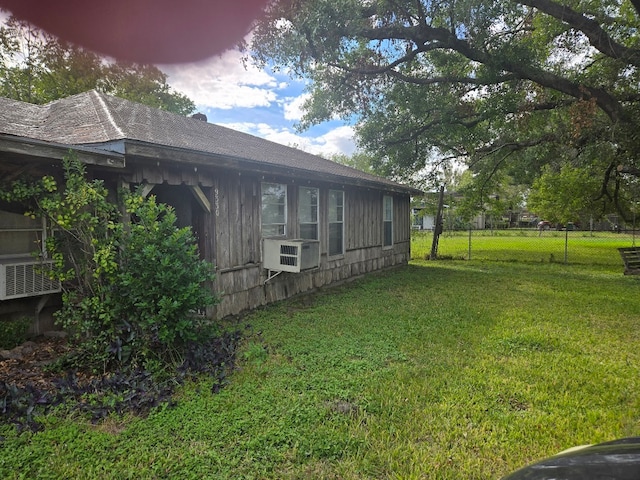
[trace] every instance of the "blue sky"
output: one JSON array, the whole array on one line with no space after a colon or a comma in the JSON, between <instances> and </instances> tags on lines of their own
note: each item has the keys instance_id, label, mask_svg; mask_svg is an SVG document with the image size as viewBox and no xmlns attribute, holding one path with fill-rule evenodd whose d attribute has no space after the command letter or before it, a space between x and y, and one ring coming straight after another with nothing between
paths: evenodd
<instances>
[{"instance_id":1,"label":"blue sky","mask_svg":"<svg viewBox=\"0 0 640 480\"><path fill-rule=\"evenodd\" d=\"M192 99L200 112L206 114L209 122L225 126L329 158L336 153L351 155L355 149L352 127L340 121L327 122L302 133L297 132L294 126L301 117L301 105L304 100L304 82L291 80L287 75L259 69L242 61L242 54L237 50L229 50L223 54L195 64L157 65L168 77L168 83L175 89ZM0 24L8 17L8 13L0 11Z\"/></svg>"},{"instance_id":2,"label":"blue sky","mask_svg":"<svg viewBox=\"0 0 640 480\"><path fill-rule=\"evenodd\" d=\"M352 127L339 120L324 123L302 133L295 131L295 125L302 115L301 106L305 98L303 82L291 79L286 74L258 69L251 65L243 65L242 54L236 50L230 50L221 55L196 64L159 65L160 69L168 75L168 83L175 89L188 96L196 103L198 111L207 115L208 121L327 157L337 153L351 155L355 148Z\"/></svg>"}]
</instances>

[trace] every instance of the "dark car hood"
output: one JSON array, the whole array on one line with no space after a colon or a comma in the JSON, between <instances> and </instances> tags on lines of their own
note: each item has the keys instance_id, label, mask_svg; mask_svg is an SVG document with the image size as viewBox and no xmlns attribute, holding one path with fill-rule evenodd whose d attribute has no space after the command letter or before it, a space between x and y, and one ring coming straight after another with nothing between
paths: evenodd
<instances>
[{"instance_id":1,"label":"dark car hood","mask_svg":"<svg viewBox=\"0 0 640 480\"><path fill-rule=\"evenodd\" d=\"M585 447L580 449L564 452L519 470L503 478L503 480L640 480L640 437L632 437Z\"/></svg>"}]
</instances>

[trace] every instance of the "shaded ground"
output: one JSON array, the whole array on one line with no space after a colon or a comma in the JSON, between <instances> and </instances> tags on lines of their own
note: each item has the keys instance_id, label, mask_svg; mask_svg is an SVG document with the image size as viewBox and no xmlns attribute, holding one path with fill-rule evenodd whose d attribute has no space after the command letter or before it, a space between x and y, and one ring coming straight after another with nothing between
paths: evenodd
<instances>
[{"instance_id":1,"label":"shaded ground","mask_svg":"<svg viewBox=\"0 0 640 480\"><path fill-rule=\"evenodd\" d=\"M205 375L212 378L212 389L215 393L226 384L226 374L234 368L236 347L241 335L239 331L225 333L202 343L188 344L183 354L183 362L160 381L148 371L121 364L122 369L99 375L73 370L61 371L48 368L51 364L64 355L72 352L72 348L64 338L41 337L8 351L0 351L0 423L12 423L20 430L28 429L34 431L42 429L37 420L40 415L45 415L52 406L64 405L66 410L85 414L93 421L98 421L113 413L130 412L137 415L145 415L153 408L161 404L173 404L172 396L175 388L187 378L197 375Z\"/></svg>"},{"instance_id":2,"label":"shaded ground","mask_svg":"<svg viewBox=\"0 0 640 480\"><path fill-rule=\"evenodd\" d=\"M0 354L0 379L5 382L13 384L23 389L29 384L37 386L37 388L48 391L55 391L53 380L61 375L49 371L45 368L71 349L65 338L60 338L40 336L8 352L17 358L4 359Z\"/></svg>"}]
</instances>

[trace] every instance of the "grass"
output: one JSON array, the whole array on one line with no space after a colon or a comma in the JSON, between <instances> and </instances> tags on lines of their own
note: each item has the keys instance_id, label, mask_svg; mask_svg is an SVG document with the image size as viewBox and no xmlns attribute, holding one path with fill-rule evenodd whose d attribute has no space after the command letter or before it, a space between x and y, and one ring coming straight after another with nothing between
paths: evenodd
<instances>
[{"instance_id":1,"label":"grass","mask_svg":"<svg viewBox=\"0 0 640 480\"><path fill-rule=\"evenodd\" d=\"M475 261L414 261L407 267L376 275L302 299L285 302L255 312L244 319L247 334L240 356L241 366L222 393L214 395L206 382L191 383L182 389L176 406L158 409L147 418L112 418L96 426L80 418L47 417L44 432L17 434L11 427L0 427L0 478L128 478L421 479L492 479L571 446L640 434L640 302L638 278L622 276L622 265L612 245L597 247L580 244L573 253L593 260L594 265L541 262ZM547 255L542 250L532 250L534 257Z\"/></svg>"},{"instance_id":2,"label":"grass","mask_svg":"<svg viewBox=\"0 0 640 480\"><path fill-rule=\"evenodd\" d=\"M618 266L622 263L616 248L635 245L636 240L633 234L616 234L608 232L564 231L545 231L541 233L535 230L512 230L492 231L479 230L470 232L461 231L447 232L439 238L438 255L442 258L519 262L564 263L571 264ZM412 235L412 256L417 259L427 258L430 253L432 245L432 232L414 231Z\"/></svg>"}]
</instances>

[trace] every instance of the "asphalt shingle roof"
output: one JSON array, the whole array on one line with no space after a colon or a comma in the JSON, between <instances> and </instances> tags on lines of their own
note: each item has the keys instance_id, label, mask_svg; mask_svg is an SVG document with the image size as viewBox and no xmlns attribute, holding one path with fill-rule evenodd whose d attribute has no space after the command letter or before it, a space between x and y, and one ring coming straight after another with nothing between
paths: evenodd
<instances>
[{"instance_id":1,"label":"asphalt shingle roof","mask_svg":"<svg viewBox=\"0 0 640 480\"><path fill-rule=\"evenodd\" d=\"M0 97L0 133L44 141L77 146L87 146L117 141L133 141L241 160L247 160L264 164L316 173L334 175L346 181L371 183L414 194L413 188L342 165L312 154L231 129L199 120L171 113L92 90L43 105L34 105Z\"/></svg>"}]
</instances>

